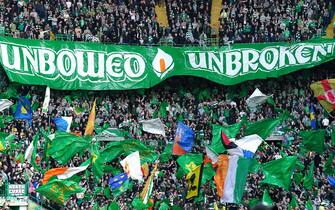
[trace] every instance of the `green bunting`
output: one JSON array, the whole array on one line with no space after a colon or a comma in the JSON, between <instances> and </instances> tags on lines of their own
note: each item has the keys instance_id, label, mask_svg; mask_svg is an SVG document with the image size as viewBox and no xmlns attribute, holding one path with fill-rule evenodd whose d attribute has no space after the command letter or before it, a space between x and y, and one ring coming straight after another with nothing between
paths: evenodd
<instances>
[{"instance_id":1,"label":"green bunting","mask_svg":"<svg viewBox=\"0 0 335 210\"><path fill-rule=\"evenodd\" d=\"M321 129L319 130L301 131L300 131L299 135L301 136L302 140L302 144L304 148L308 151L312 151L316 152L320 154L323 153L324 149L325 131L326 130Z\"/></svg>"}]
</instances>

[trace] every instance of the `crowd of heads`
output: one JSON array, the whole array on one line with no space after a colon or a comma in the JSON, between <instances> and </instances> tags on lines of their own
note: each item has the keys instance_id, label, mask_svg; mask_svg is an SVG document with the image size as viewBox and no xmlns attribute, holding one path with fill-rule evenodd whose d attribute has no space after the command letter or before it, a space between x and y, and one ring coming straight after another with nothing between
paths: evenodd
<instances>
[{"instance_id":1,"label":"crowd of heads","mask_svg":"<svg viewBox=\"0 0 335 210\"><path fill-rule=\"evenodd\" d=\"M17 157L24 153L36 133L41 129L54 133L56 129L52 119L58 116L73 116L72 132L83 134L94 99L97 98L96 127L101 127L105 124L114 128L121 128L127 130L132 137L153 148L156 153L160 154L168 143L174 142L177 121L181 120L196 132L195 144L191 152L196 153L205 153L205 144L210 144L212 138L211 129L213 124L228 125L238 122L245 115L249 122L279 116L278 109L287 110L292 116L280 126L285 130L284 141L263 143L254 157L262 163L277 159L282 155L297 155L304 167L302 173L306 172L313 160L315 164L314 178L316 182L312 190L305 190L300 183L292 182L290 191L272 186L266 186L259 184L263 177L262 172L249 173L242 205L228 204L221 204L212 179L201 188L202 199L196 201L189 201L185 199L186 188L185 177L177 177L178 167L175 156L167 162L159 164L158 170L161 174L155 179L152 196L156 210L159 208L159 203L163 201L171 205L177 205L183 209L212 208L216 201L220 206L224 206L235 209L247 209L250 201L254 199L261 199L265 188L269 188L269 193L278 209L286 209L294 194L297 198L301 210L309 198L317 208L335 209L335 201L334 189L328 184L324 171L325 162L334 149L327 135L325 142L327 150L321 155L315 153L298 155L301 141L297 133L301 130L311 129L311 123L309 115L309 107L314 105L318 128L326 128L330 125L324 123L326 118L333 124L333 118L326 113L314 97L308 85L312 82L334 76L334 72L330 71L332 63L316 69L301 72L275 79L252 81L233 86L222 86L194 78L173 78L158 86L148 90L95 92L81 91L51 91L51 99L47 115L42 113L41 108L34 110L32 126L25 121L15 120L8 123L0 131L14 134L16 147L9 153L0 155L0 168L2 175L2 179L7 179L9 183L29 183L29 191L31 198L44 205L57 209L61 207L34 191L41 185L43 174L26 161L18 161ZM86 189L84 199L73 195L65 205L66 209L89 209L96 205L103 207L116 199L121 209L131 209L131 202L143 190L143 184L133 180L133 188L115 199L109 191L108 179L116 175L109 172L104 174L100 180L96 181L92 172L79 174L81 178L80 185ZM269 95L273 94L276 108L269 104L264 104L252 113L248 108L245 100L257 88ZM152 134L142 131L139 121L159 117L166 126L166 137ZM30 95L31 104L37 102L42 107L45 89L37 86L24 86L18 85L17 89L20 95ZM41 136L38 143L38 162L44 172L47 166L51 168L62 167L50 157L48 161L43 158L45 138ZM73 167L78 166L90 157L87 151L80 155L76 155L66 166ZM108 165L118 169L121 174L123 170L119 162L123 156ZM166 101L168 105L165 114L161 114L160 107ZM74 107L79 107L86 110L77 116ZM9 115L13 114L13 109L5 110L2 114ZM101 149L106 145L101 142ZM150 171L154 164L149 164Z\"/></svg>"},{"instance_id":2,"label":"crowd of heads","mask_svg":"<svg viewBox=\"0 0 335 210\"><path fill-rule=\"evenodd\" d=\"M70 0L62 0L52 1L48 0L38 1L0 1L0 34L23 38L48 40L52 39L111 43L132 44L136 45L166 43L177 45L206 45L209 38L219 37L219 44L290 41L300 41L315 37L320 37L331 20L335 4L330 0L293 0L289 1L277 0L222 1L223 3L219 19L220 25L219 30L211 27L211 13L212 1L196 0L189 1L169 0L164 1L169 26L165 28L159 25L155 11L155 6L163 1L145 0L137 0L113 1L109 0L97 1L80 0L76 1Z\"/></svg>"},{"instance_id":3,"label":"crowd of heads","mask_svg":"<svg viewBox=\"0 0 335 210\"><path fill-rule=\"evenodd\" d=\"M226 43L248 43L269 42L292 41L301 41L316 37L320 37L323 33L333 17L334 5L334 1L324 0L291 0L287 1L283 0L247 0L243 1L223 1L223 3L220 18L220 31L219 31L221 42Z\"/></svg>"}]
</instances>

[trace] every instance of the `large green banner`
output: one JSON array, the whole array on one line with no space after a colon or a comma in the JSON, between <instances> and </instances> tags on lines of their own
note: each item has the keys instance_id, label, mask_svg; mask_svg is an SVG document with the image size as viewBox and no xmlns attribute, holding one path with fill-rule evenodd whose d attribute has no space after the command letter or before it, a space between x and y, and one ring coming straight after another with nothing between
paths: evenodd
<instances>
[{"instance_id":1,"label":"large green banner","mask_svg":"<svg viewBox=\"0 0 335 210\"><path fill-rule=\"evenodd\" d=\"M233 85L247 80L262 79L270 77L278 77L302 69L310 68L335 58L334 48L335 40L320 39L297 43L245 44L235 44L229 47L188 47L180 48L164 46L158 47L129 46L121 45L109 45L90 43L30 40L0 37L0 62L11 81L34 85L46 85L54 89L68 89L73 90L77 89L92 90L119 90L143 88L149 88L172 76L187 75L205 78L223 85Z\"/></svg>"}]
</instances>

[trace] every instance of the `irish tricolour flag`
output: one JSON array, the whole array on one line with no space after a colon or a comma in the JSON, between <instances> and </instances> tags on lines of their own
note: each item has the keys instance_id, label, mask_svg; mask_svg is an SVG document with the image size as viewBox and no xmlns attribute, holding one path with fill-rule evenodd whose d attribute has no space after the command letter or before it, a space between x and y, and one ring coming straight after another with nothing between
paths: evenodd
<instances>
[{"instance_id":1,"label":"irish tricolour flag","mask_svg":"<svg viewBox=\"0 0 335 210\"><path fill-rule=\"evenodd\" d=\"M246 180L251 160L237 155L232 156L226 155L219 155L217 165L218 163L218 167L214 179L217 189L217 193L221 199L221 202L232 203L240 203L243 195L244 189L246 184Z\"/></svg>"}]
</instances>

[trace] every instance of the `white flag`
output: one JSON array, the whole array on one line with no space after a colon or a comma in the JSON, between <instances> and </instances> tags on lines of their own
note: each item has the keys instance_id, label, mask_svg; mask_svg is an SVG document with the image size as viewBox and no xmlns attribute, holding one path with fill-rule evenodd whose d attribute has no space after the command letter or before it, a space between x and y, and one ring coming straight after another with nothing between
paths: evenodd
<instances>
[{"instance_id":1,"label":"white flag","mask_svg":"<svg viewBox=\"0 0 335 210\"><path fill-rule=\"evenodd\" d=\"M0 99L0 111L2 111L8 108L14 104L9 100L5 99Z\"/></svg>"},{"instance_id":2,"label":"white flag","mask_svg":"<svg viewBox=\"0 0 335 210\"><path fill-rule=\"evenodd\" d=\"M268 96L264 94L257 88L256 88L254 92L252 94L246 101L248 107L252 110L256 108L257 106L262 104L266 101L269 96Z\"/></svg>"},{"instance_id":3,"label":"white flag","mask_svg":"<svg viewBox=\"0 0 335 210\"><path fill-rule=\"evenodd\" d=\"M143 130L149 133L155 134L159 134L164 136L165 138L165 132L164 125L159 118L154 118L156 119L145 120L139 121L141 122L143 126Z\"/></svg>"},{"instance_id":4,"label":"white flag","mask_svg":"<svg viewBox=\"0 0 335 210\"><path fill-rule=\"evenodd\" d=\"M42 113L46 113L48 112L48 108L50 100L50 88L48 87L47 86L46 90L44 102L43 101Z\"/></svg>"},{"instance_id":5,"label":"white flag","mask_svg":"<svg viewBox=\"0 0 335 210\"><path fill-rule=\"evenodd\" d=\"M210 160L211 158L212 163L215 163L213 164L217 163L218 159L218 154L215 154L217 153L213 151L210 147L206 145L205 147L206 151L206 155L207 155Z\"/></svg>"},{"instance_id":6,"label":"white flag","mask_svg":"<svg viewBox=\"0 0 335 210\"><path fill-rule=\"evenodd\" d=\"M126 158L121 161L120 162L124 170L127 174L127 175L133 179L138 180L143 180L143 174L141 169L140 156L138 151L136 151L127 156Z\"/></svg>"},{"instance_id":7,"label":"white flag","mask_svg":"<svg viewBox=\"0 0 335 210\"><path fill-rule=\"evenodd\" d=\"M255 153L257 150L259 146L263 141L263 140L259 135L255 134L251 135L249 135L235 141L234 142L238 147L244 150L251 151L253 153Z\"/></svg>"},{"instance_id":8,"label":"white flag","mask_svg":"<svg viewBox=\"0 0 335 210\"><path fill-rule=\"evenodd\" d=\"M27 161L30 165L31 161L31 158L34 147L33 144L33 140L28 147L25 152L25 158L23 159L27 160Z\"/></svg>"}]
</instances>

